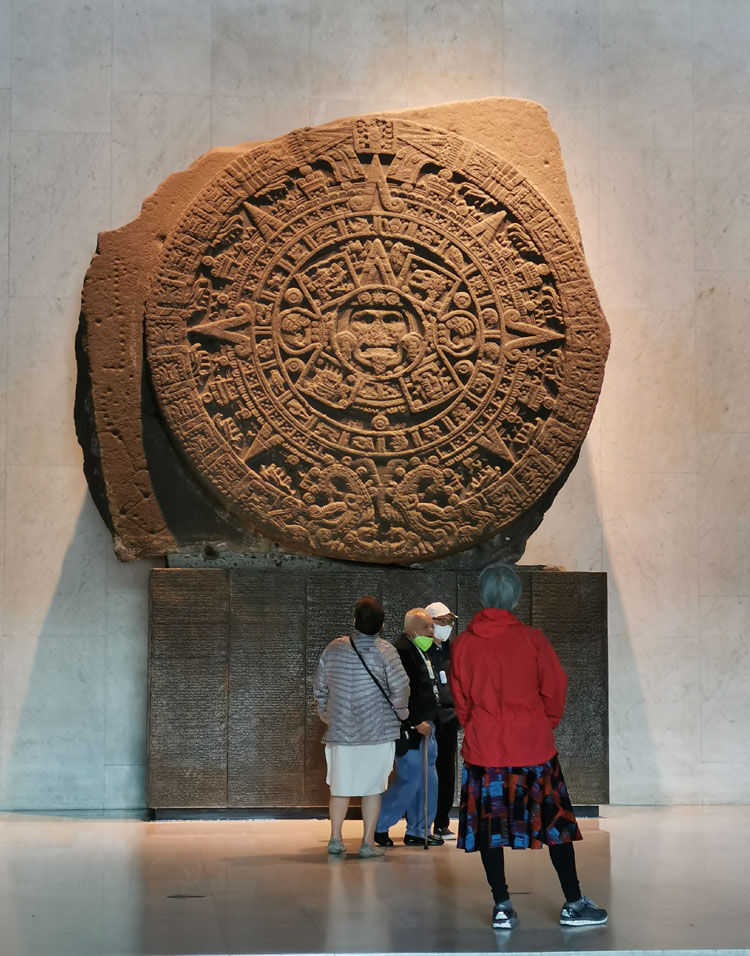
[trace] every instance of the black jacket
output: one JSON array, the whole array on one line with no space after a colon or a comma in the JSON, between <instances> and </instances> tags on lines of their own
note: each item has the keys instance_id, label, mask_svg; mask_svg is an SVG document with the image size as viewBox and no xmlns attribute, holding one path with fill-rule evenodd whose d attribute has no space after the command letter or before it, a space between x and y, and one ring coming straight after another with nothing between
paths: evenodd
<instances>
[{"instance_id":1,"label":"black jacket","mask_svg":"<svg viewBox=\"0 0 750 956\"><path fill-rule=\"evenodd\" d=\"M406 634L402 634L394 644L410 682L410 690L408 706L409 710L408 718L410 725L414 726L426 720L437 724L439 707L436 695L437 685L431 678L419 650ZM410 749L418 749L423 736L413 729L410 733Z\"/></svg>"},{"instance_id":2,"label":"black jacket","mask_svg":"<svg viewBox=\"0 0 750 956\"><path fill-rule=\"evenodd\" d=\"M440 698L439 720L441 724L445 725L456 719L452 696L449 683L450 659L450 640L440 643L435 641L426 654L431 661L437 681Z\"/></svg>"}]
</instances>

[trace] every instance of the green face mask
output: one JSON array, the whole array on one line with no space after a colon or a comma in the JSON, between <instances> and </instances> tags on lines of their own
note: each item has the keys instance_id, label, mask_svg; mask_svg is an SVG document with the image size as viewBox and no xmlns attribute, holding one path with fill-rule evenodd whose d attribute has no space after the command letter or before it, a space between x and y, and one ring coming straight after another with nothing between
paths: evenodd
<instances>
[{"instance_id":1,"label":"green face mask","mask_svg":"<svg viewBox=\"0 0 750 956\"><path fill-rule=\"evenodd\" d=\"M419 648L423 652L427 652L433 643L433 638L429 636L414 636L414 642Z\"/></svg>"}]
</instances>

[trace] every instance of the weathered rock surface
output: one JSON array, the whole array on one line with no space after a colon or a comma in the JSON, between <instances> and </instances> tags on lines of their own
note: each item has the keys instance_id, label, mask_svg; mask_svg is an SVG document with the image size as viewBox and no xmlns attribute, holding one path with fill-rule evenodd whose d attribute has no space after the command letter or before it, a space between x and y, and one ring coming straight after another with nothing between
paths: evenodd
<instances>
[{"instance_id":1,"label":"weathered rock surface","mask_svg":"<svg viewBox=\"0 0 750 956\"><path fill-rule=\"evenodd\" d=\"M213 151L167 181L145 202L140 217L120 230L102 234L85 282L78 340L79 374L76 418L89 484L122 559L204 549L262 552L285 550L347 560L405 564L465 553L456 562L518 556L576 459L599 394L609 336L583 256L559 147L542 108L526 101L493 99L348 119L274 140Z\"/></svg>"}]
</instances>

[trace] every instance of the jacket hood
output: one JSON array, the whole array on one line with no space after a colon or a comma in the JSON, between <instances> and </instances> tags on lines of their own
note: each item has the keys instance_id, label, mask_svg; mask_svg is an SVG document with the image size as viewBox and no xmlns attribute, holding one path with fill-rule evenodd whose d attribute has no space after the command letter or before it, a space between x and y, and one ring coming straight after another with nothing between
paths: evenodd
<instances>
[{"instance_id":1,"label":"jacket hood","mask_svg":"<svg viewBox=\"0 0 750 956\"><path fill-rule=\"evenodd\" d=\"M475 614L469 623L467 631L481 638L490 638L495 637L498 627L503 627L519 623L517 618L509 611L491 608L482 610Z\"/></svg>"}]
</instances>

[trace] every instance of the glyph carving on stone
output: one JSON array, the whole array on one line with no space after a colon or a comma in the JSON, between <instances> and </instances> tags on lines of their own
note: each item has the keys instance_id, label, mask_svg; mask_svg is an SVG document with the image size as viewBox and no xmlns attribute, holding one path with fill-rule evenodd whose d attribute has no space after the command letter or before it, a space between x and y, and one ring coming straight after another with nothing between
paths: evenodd
<instances>
[{"instance_id":1,"label":"glyph carving on stone","mask_svg":"<svg viewBox=\"0 0 750 956\"><path fill-rule=\"evenodd\" d=\"M466 550L519 521L561 477L581 446L599 394L609 336L580 246L561 215L519 168L466 136L389 113L346 120L316 129L304 129L235 156L193 197L166 239L150 279L143 309L148 372L169 437L208 496L239 525L296 551L358 561L411 563Z\"/></svg>"}]
</instances>

